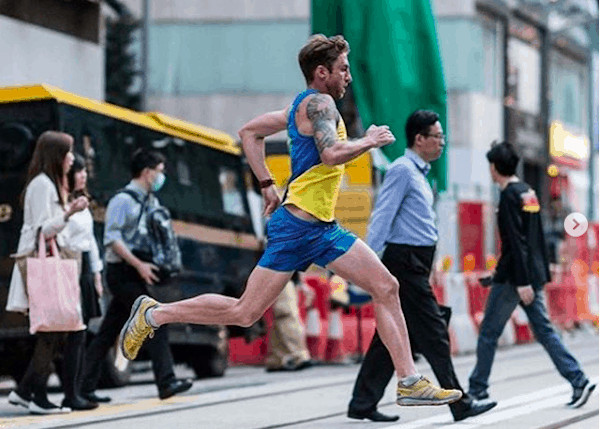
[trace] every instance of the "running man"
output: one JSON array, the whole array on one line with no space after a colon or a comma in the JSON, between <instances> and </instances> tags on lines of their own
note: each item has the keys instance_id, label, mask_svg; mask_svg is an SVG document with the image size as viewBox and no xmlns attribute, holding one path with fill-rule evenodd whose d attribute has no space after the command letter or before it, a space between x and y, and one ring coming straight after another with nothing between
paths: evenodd
<instances>
[{"instance_id":1,"label":"running man","mask_svg":"<svg viewBox=\"0 0 600 429\"><path fill-rule=\"evenodd\" d=\"M387 126L371 126L362 139L347 141L345 125L333 101L342 98L351 80L348 59L349 45L342 36L327 37L315 34L301 49L298 57L308 88L299 94L287 109L263 114L245 124L239 133L244 151L253 172L259 181L265 205L264 216L271 215L267 228L268 243L265 251L249 278L243 295L238 299L215 294L206 294L173 303L160 303L146 296L140 296L133 305L131 315L121 333L120 346L125 356L131 360L135 358L144 341L162 325L172 323L215 324L249 326L259 319L276 298L296 270L303 271L312 263L323 266L366 290L374 299L378 334L390 353L398 379L397 405L442 405L457 401L463 394L457 390L443 390L418 374L413 362L407 330L399 299L398 283L371 249L354 235L343 229L334 221L334 211L345 164L371 149L392 143L396 140ZM264 138L288 128L292 174L283 206L265 163Z\"/></svg>"}]
</instances>

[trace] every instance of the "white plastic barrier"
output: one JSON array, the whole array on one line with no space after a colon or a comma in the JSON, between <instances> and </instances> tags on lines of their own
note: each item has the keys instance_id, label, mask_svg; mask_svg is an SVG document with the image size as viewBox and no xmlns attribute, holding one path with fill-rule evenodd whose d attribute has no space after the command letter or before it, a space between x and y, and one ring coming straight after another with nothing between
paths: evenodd
<instances>
[{"instance_id":1,"label":"white plastic barrier","mask_svg":"<svg viewBox=\"0 0 600 429\"><path fill-rule=\"evenodd\" d=\"M446 281L440 282L444 289L444 295L446 299L445 305L452 307L452 315L449 328L452 345L453 353L459 354L472 352L476 351L478 336L478 327L469 312L469 295L464 273L449 273L441 278ZM526 316L522 309L518 308L507 323L502 334L497 342L501 346L513 345L516 341L516 334L513 320L518 320L521 324L523 320L527 323Z\"/></svg>"},{"instance_id":2,"label":"white plastic barrier","mask_svg":"<svg viewBox=\"0 0 600 429\"><path fill-rule=\"evenodd\" d=\"M594 275L588 275L588 302L590 313L597 316L599 315L599 278Z\"/></svg>"},{"instance_id":3,"label":"white plastic barrier","mask_svg":"<svg viewBox=\"0 0 600 429\"><path fill-rule=\"evenodd\" d=\"M446 277L446 282L445 287L446 305L452 308L452 316L450 320L450 329L452 332L452 340L456 342L454 348L457 354L476 351L478 331L469 314L469 308L467 298L467 291L463 273L449 273Z\"/></svg>"}]
</instances>

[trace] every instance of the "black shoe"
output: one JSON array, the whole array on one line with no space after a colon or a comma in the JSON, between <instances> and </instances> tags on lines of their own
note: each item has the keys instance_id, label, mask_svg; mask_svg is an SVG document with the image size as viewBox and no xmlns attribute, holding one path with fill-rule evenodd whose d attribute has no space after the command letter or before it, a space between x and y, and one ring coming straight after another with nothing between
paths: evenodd
<instances>
[{"instance_id":1,"label":"black shoe","mask_svg":"<svg viewBox=\"0 0 600 429\"><path fill-rule=\"evenodd\" d=\"M266 372L288 372L295 371L296 369L292 367L285 367L281 366L283 367L272 367L266 368Z\"/></svg>"},{"instance_id":2,"label":"black shoe","mask_svg":"<svg viewBox=\"0 0 600 429\"><path fill-rule=\"evenodd\" d=\"M312 367L313 366L317 363L311 359L309 359L299 363L294 369L295 371L301 370Z\"/></svg>"},{"instance_id":3,"label":"black shoe","mask_svg":"<svg viewBox=\"0 0 600 429\"><path fill-rule=\"evenodd\" d=\"M88 393L82 393L81 396L82 398L91 402L98 403L107 403L111 401L111 397L105 396L98 396L95 392L92 392Z\"/></svg>"},{"instance_id":4,"label":"black shoe","mask_svg":"<svg viewBox=\"0 0 600 429\"><path fill-rule=\"evenodd\" d=\"M65 398L62 403L62 407L67 407L73 410L89 410L94 409L98 407L98 403L89 400L80 396L76 396L71 398Z\"/></svg>"},{"instance_id":5,"label":"black shoe","mask_svg":"<svg viewBox=\"0 0 600 429\"><path fill-rule=\"evenodd\" d=\"M60 407L52 403L46 398L40 399L34 399L30 401L28 408L31 414L42 415L59 414L63 414L70 413L71 409L67 407Z\"/></svg>"},{"instance_id":6,"label":"black shoe","mask_svg":"<svg viewBox=\"0 0 600 429\"><path fill-rule=\"evenodd\" d=\"M297 366L292 360L284 362L281 366L275 367L268 367L266 368L266 372L270 372L291 371L295 371L297 367Z\"/></svg>"},{"instance_id":7,"label":"black shoe","mask_svg":"<svg viewBox=\"0 0 600 429\"><path fill-rule=\"evenodd\" d=\"M565 405L571 408L578 408L584 405L595 388L597 384L593 384L587 379L586 382L583 386L573 389L573 393L571 401Z\"/></svg>"},{"instance_id":8,"label":"black shoe","mask_svg":"<svg viewBox=\"0 0 600 429\"><path fill-rule=\"evenodd\" d=\"M490 410L496 406L498 402L487 399L483 399L481 400L473 400L469 408L461 412L454 415L454 421L460 421L470 417L476 416Z\"/></svg>"},{"instance_id":9,"label":"black shoe","mask_svg":"<svg viewBox=\"0 0 600 429\"><path fill-rule=\"evenodd\" d=\"M375 410L371 412L364 413L348 410L347 417L360 420L367 419L376 422L393 422L399 420L399 416L395 415L387 415Z\"/></svg>"},{"instance_id":10,"label":"black shoe","mask_svg":"<svg viewBox=\"0 0 600 429\"><path fill-rule=\"evenodd\" d=\"M8 396L8 402L13 405L20 406L27 408L29 407L30 400L29 396L20 394L16 391L11 391L9 395Z\"/></svg>"},{"instance_id":11,"label":"black shoe","mask_svg":"<svg viewBox=\"0 0 600 429\"><path fill-rule=\"evenodd\" d=\"M190 389L193 383L189 380L177 380L172 382L167 386L165 388L159 389L159 397L161 400L171 397L176 394L184 392Z\"/></svg>"}]
</instances>

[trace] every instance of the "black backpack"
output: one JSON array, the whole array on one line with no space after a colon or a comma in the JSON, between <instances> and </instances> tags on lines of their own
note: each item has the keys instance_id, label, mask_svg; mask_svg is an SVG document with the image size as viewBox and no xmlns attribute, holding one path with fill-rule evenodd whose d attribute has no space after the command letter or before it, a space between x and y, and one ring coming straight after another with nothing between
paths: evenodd
<instances>
[{"instance_id":1,"label":"black backpack","mask_svg":"<svg viewBox=\"0 0 600 429\"><path fill-rule=\"evenodd\" d=\"M170 277L180 272L182 268L181 253L172 225L170 213L167 208L153 201L155 197L151 193L142 201L140 195L133 190L125 188L117 192L128 194L141 205L140 215L137 222L137 229L132 239L132 253L145 262L150 262L159 267L161 278Z\"/></svg>"}]
</instances>

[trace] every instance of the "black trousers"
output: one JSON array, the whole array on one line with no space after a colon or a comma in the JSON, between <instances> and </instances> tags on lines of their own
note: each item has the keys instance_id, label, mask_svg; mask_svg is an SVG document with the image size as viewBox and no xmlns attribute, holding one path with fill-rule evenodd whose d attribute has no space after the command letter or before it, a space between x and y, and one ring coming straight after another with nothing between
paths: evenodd
<instances>
[{"instance_id":1,"label":"black trousers","mask_svg":"<svg viewBox=\"0 0 600 429\"><path fill-rule=\"evenodd\" d=\"M47 382L48 378L54 369L54 360L63 350L67 336L67 332L39 332L35 334L36 341L31 359L26 371L17 388L17 393L22 397L27 399L31 397L36 400L43 402L47 401Z\"/></svg>"},{"instance_id":2,"label":"black trousers","mask_svg":"<svg viewBox=\"0 0 600 429\"><path fill-rule=\"evenodd\" d=\"M85 357L85 350L87 330L73 332L69 332L67 337L64 354L63 365L63 388L66 398L71 400L79 396L83 374L83 365ZM97 293L95 289L94 278L94 274L91 269L90 258L90 252L82 252L82 264L80 280L82 316L83 322L87 325L90 319L101 315Z\"/></svg>"},{"instance_id":3,"label":"black trousers","mask_svg":"<svg viewBox=\"0 0 600 429\"><path fill-rule=\"evenodd\" d=\"M106 283L113 297L97 334L86 350L85 357L82 387L83 393L90 393L96 389L102 368L102 364L110 348L114 346L122 328L129 316L133 302L139 295L148 294L147 288L135 270L126 263L119 264L107 264L106 271ZM160 390L176 379L173 369L173 359L168 341L168 333L165 326L155 331L154 337L148 340L143 347L149 353L156 384Z\"/></svg>"},{"instance_id":4,"label":"black trousers","mask_svg":"<svg viewBox=\"0 0 600 429\"><path fill-rule=\"evenodd\" d=\"M428 280L435 250L435 246L427 247L389 244L384 253L382 261L388 269L399 281L399 293L402 307L408 330L412 350L422 354L430 365L442 388L463 390L456 376L451 358L447 323L433 293ZM349 409L361 413L375 411L394 372L394 366L387 349L376 332L368 349L356 380ZM470 406L473 399L464 393L463 398L450 406L453 415L461 413Z\"/></svg>"}]
</instances>

